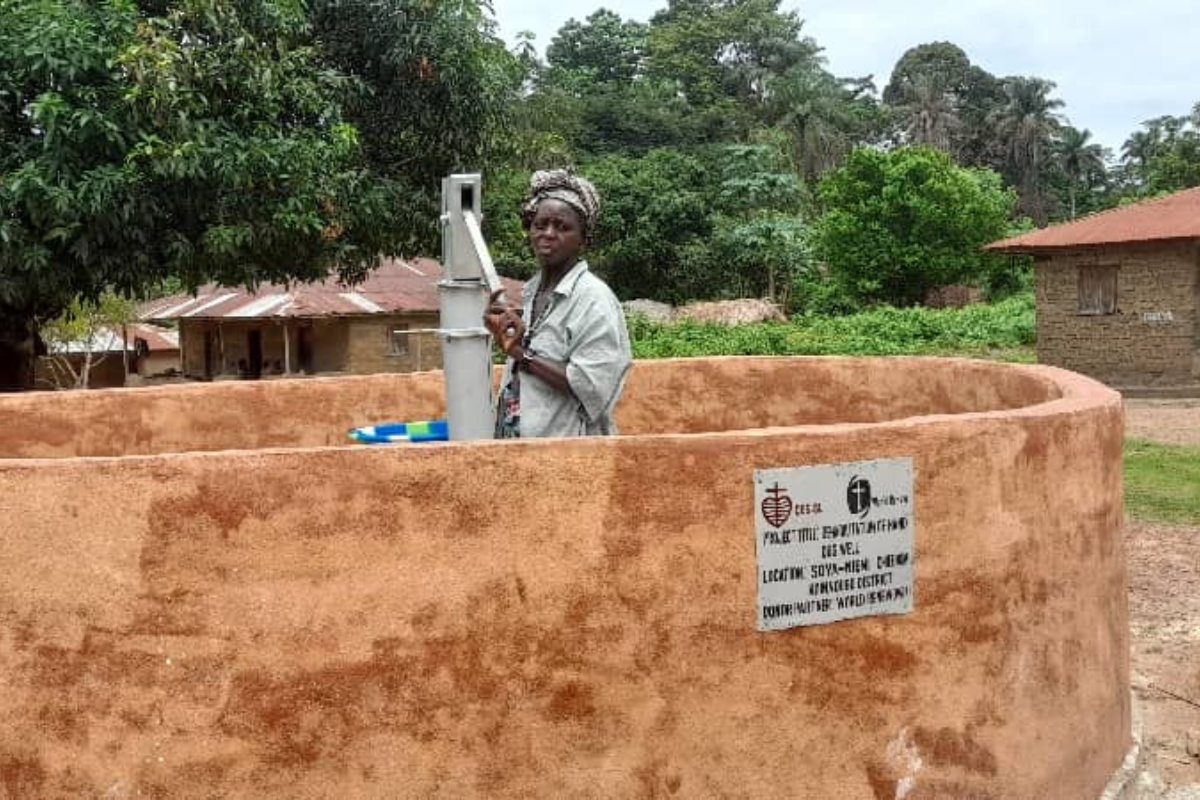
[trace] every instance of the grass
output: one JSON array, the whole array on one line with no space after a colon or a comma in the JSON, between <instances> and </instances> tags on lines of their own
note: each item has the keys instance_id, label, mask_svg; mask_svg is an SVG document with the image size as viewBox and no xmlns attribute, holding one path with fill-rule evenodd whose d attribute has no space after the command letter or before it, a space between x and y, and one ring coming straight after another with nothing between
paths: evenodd
<instances>
[{"instance_id":1,"label":"grass","mask_svg":"<svg viewBox=\"0 0 1200 800\"><path fill-rule=\"evenodd\" d=\"M1128 438L1125 443L1124 460L1125 502L1129 514L1136 519L1200 525L1200 447L1166 445Z\"/></svg>"}]
</instances>

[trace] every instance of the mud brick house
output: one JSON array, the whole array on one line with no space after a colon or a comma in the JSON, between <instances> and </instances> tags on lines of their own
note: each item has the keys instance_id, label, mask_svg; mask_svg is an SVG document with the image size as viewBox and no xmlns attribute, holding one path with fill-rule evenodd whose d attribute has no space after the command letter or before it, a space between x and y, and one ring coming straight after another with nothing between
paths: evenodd
<instances>
[{"instance_id":1,"label":"mud brick house","mask_svg":"<svg viewBox=\"0 0 1200 800\"><path fill-rule=\"evenodd\" d=\"M1035 265L1039 361L1081 372L1123 389L1156 391L1200 391L1200 188L1194 188L988 244L990 251L1033 255Z\"/></svg>"},{"instance_id":2,"label":"mud brick house","mask_svg":"<svg viewBox=\"0 0 1200 800\"><path fill-rule=\"evenodd\" d=\"M388 258L359 285L345 287L334 275L319 283L261 286L254 292L208 284L196 292L159 299L140 308L142 320L178 323L182 372L192 379L215 380L305 374L360 374L417 371L441 368L441 342L436 332L439 325L439 300L437 284L443 274L438 262L428 259L404 260Z\"/></svg>"}]
</instances>

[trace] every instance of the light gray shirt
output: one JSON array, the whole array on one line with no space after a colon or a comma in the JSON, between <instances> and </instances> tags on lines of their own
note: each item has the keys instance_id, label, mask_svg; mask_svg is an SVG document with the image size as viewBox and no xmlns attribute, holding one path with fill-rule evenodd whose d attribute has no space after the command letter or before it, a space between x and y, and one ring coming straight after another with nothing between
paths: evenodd
<instances>
[{"instance_id":1,"label":"light gray shirt","mask_svg":"<svg viewBox=\"0 0 1200 800\"><path fill-rule=\"evenodd\" d=\"M621 392L632 360L631 349L625 318L619 302L608 286L581 260L557 284L540 319L533 319L533 303L541 278L540 274L526 283L522 293L522 303L531 338L529 346L533 353L565 364L567 380L573 394L564 393L525 370L520 375L520 437L559 437L616 434L612 413ZM501 386L508 384L513 364L510 359L505 368Z\"/></svg>"}]
</instances>

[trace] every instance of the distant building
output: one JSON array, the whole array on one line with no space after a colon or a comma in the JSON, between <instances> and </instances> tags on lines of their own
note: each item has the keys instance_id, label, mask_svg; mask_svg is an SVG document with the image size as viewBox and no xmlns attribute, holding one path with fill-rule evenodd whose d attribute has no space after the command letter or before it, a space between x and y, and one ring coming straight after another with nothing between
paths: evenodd
<instances>
[{"instance_id":1,"label":"distant building","mask_svg":"<svg viewBox=\"0 0 1200 800\"><path fill-rule=\"evenodd\" d=\"M1090 375L1120 388L1135 390L1200 390L1200 188L1194 188L988 244L990 251L1031 254L1035 262L1039 361Z\"/></svg>"},{"instance_id":2,"label":"distant building","mask_svg":"<svg viewBox=\"0 0 1200 800\"><path fill-rule=\"evenodd\" d=\"M122 328L103 328L89 341L56 342L49 345L47 354L38 358L35 364L35 387L39 389L58 388L72 388L73 374L79 374L89 353L92 361L87 388L108 388L124 386L135 378L155 378L179 373L180 353L176 330L148 324L130 324Z\"/></svg>"},{"instance_id":3,"label":"distant building","mask_svg":"<svg viewBox=\"0 0 1200 800\"><path fill-rule=\"evenodd\" d=\"M255 291L207 284L195 293L157 299L139 309L142 320L178 323L183 373L192 379L213 380L305 374L360 374L441 369L438 283L443 273L437 261L387 259L359 285L345 287L334 275L319 283L261 286Z\"/></svg>"}]
</instances>

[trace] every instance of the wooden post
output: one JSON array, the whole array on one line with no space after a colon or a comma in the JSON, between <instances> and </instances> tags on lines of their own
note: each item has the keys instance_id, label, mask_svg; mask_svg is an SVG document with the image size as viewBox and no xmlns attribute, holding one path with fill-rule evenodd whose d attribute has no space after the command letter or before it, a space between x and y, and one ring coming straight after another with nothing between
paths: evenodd
<instances>
[{"instance_id":1,"label":"wooden post","mask_svg":"<svg viewBox=\"0 0 1200 800\"><path fill-rule=\"evenodd\" d=\"M128 386L128 381L130 373L129 368L128 337L127 324L122 323L122 357L124 372L124 384ZM136 357L136 347L135 349L135 359Z\"/></svg>"},{"instance_id":2,"label":"wooden post","mask_svg":"<svg viewBox=\"0 0 1200 800\"><path fill-rule=\"evenodd\" d=\"M284 357L284 375L291 375L290 333L289 321L286 318L283 323Z\"/></svg>"}]
</instances>

